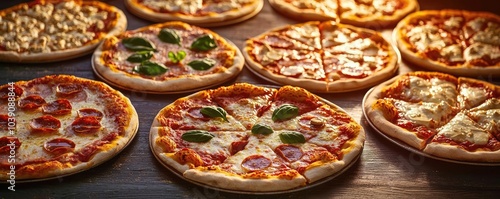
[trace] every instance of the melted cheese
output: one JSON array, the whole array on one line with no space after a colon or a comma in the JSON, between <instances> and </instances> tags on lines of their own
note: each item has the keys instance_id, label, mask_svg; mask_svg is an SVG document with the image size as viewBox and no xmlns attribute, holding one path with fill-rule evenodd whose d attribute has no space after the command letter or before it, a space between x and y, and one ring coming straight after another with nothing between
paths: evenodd
<instances>
[{"instance_id":1,"label":"melted cheese","mask_svg":"<svg viewBox=\"0 0 500 199\"><path fill-rule=\"evenodd\" d=\"M496 98L492 98L487 100L483 103L475 108L471 109L470 112L471 116L476 119L480 126L489 131L494 133L498 135L500 135L500 99Z\"/></svg>"},{"instance_id":2,"label":"melted cheese","mask_svg":"<svg viewBox=\"0 0 500 199\"><path fill-rule=\"evenodd\" d=\"M143 0L142 4L155 10L165 10L171 12L177 12L193 14L195 13L203 7L203 0L172 0L168 1L160 0Z\"/></svg>"},{"instance_id":3,"label":"melted cheese","mask_svg":"<svg viewBox=\"0 0 500 199\"><path fill-rule=\"evenodd\" d=\"M288 30L284 33L289 37L292 38L307 44L316 48L317 49L321 48L319 41L320 35L319 29L316 23L309 23L301 26L293 26Z\"/></svg>"},{"instance_id":4,"label":"melted cheese","mask_svg":"<svg viewBox=\"0 0 500 199\"><path fill-rule=\"evenodd\" d=\"M487 93L485 89L478 87L471 87L465 84L462 84L460 88L460 93L457 98L457 100L459 103L459 107L462 109L469 109L473 107L477 106L482 102L484 102L487 98Z\"/></svg>"},{"instance_id":5,"label":"melted cheese","mask_svg":"<svg viewBox=\"0 0 500 199\"><path fill-rule=\"evenodd\" d=\"M408 38L410 43L419 51L424 51L428 48L434 48L441 49L446 46L446 41L449 39L447 38L442 37L438 27L433 25L427 24L426 25L414 27L405 34Z\"/></svg>"},{"instance_id":6,"label":"melted cheese","mask_svg":"<svg viewBox=\"0 0 500 199\"><path fill-rule=\"evenodd\" d=\"M441 51L441 56L445 57L446 58L451 62L461 62L465 61L465 60L462 53L462 49L460 45L456 44L454 45L452 45L444 47Z\"/></svg>"},{"instance_id":7,"label":"melted cheese","mask_svg":"<svg viewBox=\"0 0 500 199\"><path fill-rule=\"evenodd\" d=\"M462 21L464 20L463 17L459 16L454 16L449 18L443 22L444 24L444 28L448 30L452 30L460 28L461 26Z\"/></svg>"},{"instance_id":8,"label":"melted cheese","mask_svg":"<svg viewBox=\"0 0 500 199\"><path fill-rule=\"evenodd\" d=\"M489 138L489 134L484 130L476 126L476 123L463 113L461 112L454 117L451 121L439 129L438 135L440 135L453 140L457 142L464 142L468 141L477 145L484 145L488 143Z\"/></svg>"},{"instance_id":9,"label":"melted cheese","mask_svg":"<svg viewBox=\"0 0 500 199\"><path fill-rule=\"evenodd\" d=\"M443 102L439 103L425 103L427 102L419 103L411 103L403 101L396 101L394 104L398 110L401 117L407 120L413 121L417 124L433 128L437 127L443 124L446 120L446 116L452 111L452 107L447 103Z\"/></svg>"},{"instance_id":10,"label":"melted cheese","mask_svg":"<svg viewBox=\"0 0 500 199\"><path fill-rule=\"evenodd\" d=\"M260 140L259 140L254 136L250 136L249 142L246 146L244 150L242 150L233 155L228 157L221 166L230 166L229 171L239 174L243 174L248 172L241 166L245 158L246 158L252 155L261 155L271 160L275 160L278 156L274 153L273 149L266 145L260 144ZM268 167L263 169L264 173L270 173L275 172L280 169L272 166Z\"/></svg>"},{"instance_id":11,"label":"melted cheese","mask_svg":"<svg viewBox=\"0 0 500 199\"><path fill-rule=\"evenodd\" d=\"M410 76L410 82L409 89L406 89L403 94L404 96L413 101L433 102L436 103L445 102L451 105L455 105L457 94L456 87L453 83L436 78L433 78L429 80L414 76Z\"/></svg>"},{"instance_id":12,"label":"melted cheese","mask_svg":"<svg viewBox=\"0 0 500 199\"><path fill-rule=\"evenodd\" d=\"M497 47L499 46L493 46L488 44L480 43L474 43L468 47L464 50L464 56L467 62L468 61L474 60L476 59L480 59L484 56L489 57L492 59L496 59L500 58L500 48Z\"/></svg>"},{"instance_id":13,"label":"melted cheese","mask_svg":"<svg viewBox=\"0 0 500 199\"><path fill-rule=\"evenodd\" d=\"M80 47L93 40L97 35L93 32L86 31L92 27L96 27L98 31L104 30L105 26L104 22L108 17L109 13L105 11L99 11L96 7L86 6L81 6L72 1L69 1L57 4L48 3L45 5L36 5L32 7L25 6L16 12L12 12L3 17L0 17L0 43L3 43L8 51L24 52L26 51L35 53L42 52L49 52Z\"/></svg>"}]
</instances>

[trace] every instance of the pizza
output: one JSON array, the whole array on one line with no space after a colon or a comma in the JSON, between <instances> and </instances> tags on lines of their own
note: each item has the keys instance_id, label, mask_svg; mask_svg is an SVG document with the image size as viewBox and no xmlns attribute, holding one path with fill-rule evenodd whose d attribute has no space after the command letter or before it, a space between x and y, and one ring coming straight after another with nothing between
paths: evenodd
<instances>
[{"instance_id":1,"label":"pizza","mask_svg":"<svg viewBox=\"0 0 500 199\"><path fill-rule=\"evenodd\" d=\"M396 25L400 20L410 13L419 9L419 3L415 0L330 0L303 0L299 1L291 0L269 0L270 5L276 10L288 17L304 20L317 20L321 21L330 20L336 21L342 23L374 29L379 29Z\"/></svg>"},{"instance_id":2,"label":"pizza","mask_svg":"<svg viewBox=\"0 0 500 199\"><path fill-rule=\"evenodd\" d=\"M287 190L302 187L340 172L354 162L363 149L365 136L363 128L339 107L299 87L285 86L278 89L258 86L246 83L237 83L232 85L209 90L204 90L179 99L160 110L153 122L150 132L150 145L155 156L161 163L189 180L210 186L234 191L265 192Z\"/></svg>"},{"instance_id":3,"label":"pizza","mask_svg":"<svg viewBox=\"0 0 500 199\"><path fill-rule=\"evenodd\" d=\"M120 152L129 142L134 137L138 127L138 116L129 99L119 92L100 82L67 75L50 75L27 81L13 82L0 86L0 180L41 180L64 176L86 170L108 160Z\"/></svg>"},{"instance_id":4,"label":"pizza","mask_svg":"<svg viewBox=\"0 0 500 199\"><path fill-rule=\"evenodd\" d=\"M130 12L144 19L156 22L177 21L182 21L191 24L205 27L222 26L241 22L250 18L258 14L263 7L265 1L261 0L201 0L185 2L187 1L176 1L172 0L168 1L164 0L125 0L125 5Z\"/></svg>"},{"instance_id":5,"label":"pizza","mask_svg":"<svg viewBox=\"0 0 500 199\"><path fill-rule=\"evenodd\" d=\"M409 73L399 76L380 85L367 95L364 105L365 115L378 130L392 138L402 142L426 154L436 157L465 162L473 162L496 163L500 162L500 86L474 79L463 77L456 77L448 74L436 72L425 72L420 71Z\"/></svg>"},{"instance_id":6,"label":"pizza","mask_svg":"<svg viewBox=\"0 0 500 199\"><path fill-rule=\"evenodd\" d=\"M127 21L123 12L117 8L98 1L84 1L78 0L74 1L62 0L37 0L30 2L20 4L0 11L0 61L9 62L38 63L60 61L82 56L92 52L102 40L105 36L118 34L126 30Z\"/></svg>"},{"instance_id":7,"label":"pizza","mask_svg":"<svg viewBox=\"0 0 500 199\"><path fill-rule=\"evenodd\" d=\"M133 90L139 90L145 92L176 92L197 89L224 82L236 76L243 69L244 59L238 48L232 43L212 31L180 22L167 22L152 25L129 31L119 35L106 38L94 53L93 62L96 73L112 84Z\"/></svg>"},{"instance_id":8,"label":"pizza","mask_svg":"<svg viewBox=\"0 0 500 199\"><path fill-rule=\"evenodd\" d=\"M398 68L398 62L399 56L393 46L377 32L371 30L328 21L321 22L314 21L292 25L288 25L270 30L247 40L243 49L243 53L247 61L247 66L258 75L279 84L299 86L315 92L344 92L366 88L385 80L393 75Z\"/></svg>"},{"instance_id":9,"label":"pizza","mask_svg":"<svg viewBox=\"0 0 500 199\"><path fill-rule=\"evenodd\" d=\"M397 26L394 31L394 37L404 59L416 65L430 70L443 72L451 74L464 76L483 75L493 75L497 76L500 72L500 29L500 17L494 14L485 12L476 12L460 10L427 10L414 13L402 20Z\"/></svg>"}]
</instances>

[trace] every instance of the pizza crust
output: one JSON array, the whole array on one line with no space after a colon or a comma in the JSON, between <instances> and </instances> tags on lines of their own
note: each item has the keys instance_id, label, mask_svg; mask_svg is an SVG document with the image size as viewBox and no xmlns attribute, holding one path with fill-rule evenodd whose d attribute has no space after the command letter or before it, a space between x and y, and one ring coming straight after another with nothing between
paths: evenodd
<instances>
[{"instance_id":1,"label":"pizza crust","mask_svg":"<svg viewBox=\"0 0 500 199\"><path fill-rule=\"evenodd\" d=\"M441 143L437 143L431 142L423 150L424 153L430 154L439 157L450 159L463 161L478 162L500 162L500 150L494 151L482 151L478 150L473 152L467 151L457 146L449 145Z\"/></svg>"},{"instance_id":2,"label":"pizza crust","mask_svg":"<svg viewBox=\"0 0 500 199\"><path fill-rule=\"evenodd\" d=\"M334 15L330 16L317 11L311 10L300 9L283 0L269 0L269 4L277 11L288 17L301 20L317 21L336 20L338 19L337 12L338 11L333 11Z\"/></svg>"},{"instance_id":3,"label":"pizza crust","mask_svg":"<svg viewBox=\"0 0 500 199\"><path fill-rule=\"evenodd\" d=\"M159 13L143 5L138 3L138 0L125 0L125 5L128 10L133 14L141 18L151 21L155 22L178 21L182 21L190 24L195 25L206 27L229 25L228 21L235 23L242 22L238 19L247 19L256 14L261 10L264 4L264 0L255 0L252 4L238 9L234 9L230 11L223 13L216 14L212 13L207 16L193 16L185 14L181 14Z\"/></svg>"},{"instance_id":4,"label":"pizza crust","mask_svg":"<svg viewBox=\"0 0 500 199\"><path fill-rule=\"evenodd\" d=\"M110 11L116 12L117 16L114 26L109 32L102 35L99 39L95 39L87 43L80 47L71 49L67 49L59 51L48 52L38 53L31 53L29 52L19 53L11 51L0 51L0 60L7 62L28 63L44 63L67 60L86 55L91 53L102 41L105 37L117 35L125 31L127 27L127 19L125 14L119 9L113 6L109 5L99 2L93 2L93 3L106 8Z\"/></svg>"}]
</instances>

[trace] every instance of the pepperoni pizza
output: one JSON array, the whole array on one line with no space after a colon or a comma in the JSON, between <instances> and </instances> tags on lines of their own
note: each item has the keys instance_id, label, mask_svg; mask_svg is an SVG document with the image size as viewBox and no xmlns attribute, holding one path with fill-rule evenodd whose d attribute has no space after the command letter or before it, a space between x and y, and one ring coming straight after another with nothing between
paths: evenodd
<instances>
[{"instance_id":1,"label":"pepperoni pizza","mask_svg":"<svg viewBox=\"0 0 500 199\"><path fill-rule=\"evenodd\" d=\"M256 86L245 83L238 83L233 85L210 90L205 90L177 100L160 111L153 122L150 133L150 142L153 153L161 163L190 180L218 188L235 191L263 192L288 190L301 187L336 174L356 160L363 148L365 136L363 128L340 108L299 87L286 86L276 89Z\"/></svg>"},{"instance_id":2,"label":"pepperoni pizza","mask_svg":"<svg viewBox=\"0 0 500 199\"><path fill-rule=\"evenodd\" d=\"M408 16L400 22L394 31L394 37L402 54L403 58L417 65L428 69L452 74L465 76L482 75L500 75L500 16L486 12L476 12L461 10L427 10L415 13Z\"/></svg>"},{"instance_id":3,"label":"pepperoni pizza","mask_svg":"<svg viewBox=\"0 0 500 199\"><path fill-rule=\"evenodd\" d=\"M247 40L243 53L247 61L247 65L251 70L268 79L281 84L299 86L315 92L344 92L366 88L378 83L392 76L398 68L398 54L391 44L382 37L379 33L372 30L336 23L332 21L316 22L315 21L281 27L266 32Z\"/></svg>"},{"instance_id":4,"label":"pepperoni pizza","mask_svg":"<svg viewBox=\"0 0 500 199\"><path fill-rule=\"evenodd\" d=\"M0 61L9 62L21 62L32 63L51 62L69 59L85 55L93 51L105 36L118 34L126 30L127 21L123 12L115 7L98 1L66 0L38 0L32 2L24 3L0 11Z\"/></svg>"},{"instance_id":5,"label":"pepperoni pizza","mask_svg":"<svg viewBox=\"0 0 500 199\"><path fill-rule=\"evenodd\" d=\"M0 86L0 180L7 180L14 176L16 180L35 180L67 175L91 168L109 159L121 151L134 136L138 127L138 116L129 99L117 91L100 82L66 75L51 75L28 81L15 82Z\"/></svg>"},{"instance_id":6,"label":"pepperoni pizza","mask_svg":"<svg viewBox=\"0 0 500 199\"><path fill-rule=\"evenodd\" d=\"M474 79L461 77L455 77L447 74L435 72L412 72L397 77L382 84L374 89L367 97L364 103L366 115L373 125L383 133L429 155L455 161L487 163L500 163L500 86Z\"/></svg>"}]
</instances>

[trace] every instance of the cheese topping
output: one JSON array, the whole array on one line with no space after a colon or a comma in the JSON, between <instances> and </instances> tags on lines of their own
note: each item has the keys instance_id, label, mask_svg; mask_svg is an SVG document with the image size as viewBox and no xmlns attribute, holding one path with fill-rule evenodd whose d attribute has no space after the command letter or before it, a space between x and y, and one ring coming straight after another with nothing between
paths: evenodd
<instances>
[{"instance_id":1,"label":"cheese topping","mask_svg":"<svg viewBox=\"0 0 500 199\"><path fill-rule=\"evenodd\" d=\"M38 4L31 7L26 5L16 12L7 13L7 15L0 17L0 43L4 44L5 50L9 51L38 53L43 52L49 52L75 48L83 46L100 35L88 30L93 29L96 31L105 31L106 26L105 21L110 17L108 12L99 10L98 8L90 6L81 6L72 1L55 4L49 3L45 5Z\"/></svg>"},{"instance_id":2,"label":"cheese topping","mask_svg":"<svg viewBox=\"0 0 500 199\"><path fill-rule=\"evenodd\" d=\"M409 76L410 82L409 89L406 89L403 94L404 96L413 101L433 102L436 103L445 102L451 105L455 104L457 96L456 85L450 82L435 78L430 79L429 81L419 77L413 76Z\"/></svg>"},{"instance_id":3,"label":"cheese topping","mask_svg":"<svg viewBox=\"0 0 500 199\"><path fill-rule=\"evenodd\" d=\"M433 128L437 127L441 125L446 121L444 117L449 114L452 108L449 104L444 102L436 103L429 103L425 102L419 103L411 103L403 101L396 101L394 104L398 110L401 117L408 120L415 122L417 124Z\"/></svg>"},{"instance_id":4,"label":"cheese topping","mask_svg":"<svg viewBox=\"0 0 500 199\"><path fill-rule=\"evenodd\" d=\"M441 49L446 46L447 42L450 38L442 37L438 27L435 26L430 24L428 24L421 26L413 27L407 32L407 36L409 40L409 42L415 46L416 50L423 52L424 51L428 48L434 48Z\"/></svg>"},{"instance_id":5,"label":"cheese topping","mask_svg":"<svg viewBox=\"0 0 500 199\"><path fill-rule=\"evenodd\" d=\"M441 53L441 56L445 57L451 62L461 62L465 61L465 60L462 53L462 49L460 45L456 44L455 45L451 45L443 48L440 53Z\"/></svg>"},{"instance_id":6,"label":"cheese topping","mask_svg":"<svg viewBox=\"0 0 500 199\"><path fill-rule=\"evenodd\" d=\"M439 129L438 135L440 135L458 142L469 142L478 145L487 145L489 138L489 133L482 129L476 126L475 122L463 113L461 112L454 117L451 121Z\"/></svg>"},{"instance_id":7,"label":"cheese topping","mask_svg":"<svg viewBox=\"0 0 500 199\"><path fill-rule=\"evenodd\" d=\"M467 62L468 61L474 60L476 59L480 59L485 56L488 57L492 59L496 59L500 58L500 48L497 47L499 46L493 46L488 44L480 43L474 43L468 47L464 50L464 56Z\"/></svg>"},{"instance_id":8,"label":"cheese topping","mask_svg":"<svg viewBox=\"0 0 500 199\"><path fill-rule=\"evenodd\" d=\"M183 14L198 15L206 15L210 13L210 12L221 13L237 9L242 7L242 5L254 3L256 0L240 0L222 1L208 2L201 0L145 0L140 2L145 6L153 10L164 12L179 13Z\"/></svg>"},{"instance_id":9,"label":"cheese topping","mask_svg":"<svg viewBox=\"0 0 500 199\"><path fill-rule=\"evenodd\" d=\"M469 109L477 106L488 98L486 90L479 87L473 87L466 85L468 84L462 84L460 88L460 95L458 95L457 100L459 103L459 107L462 109Z\"/></svg>"}]
</instances>

